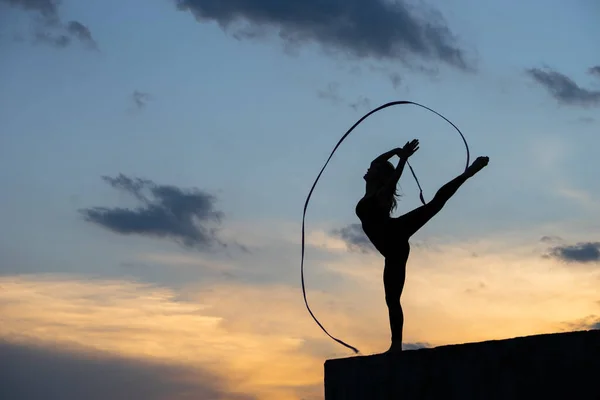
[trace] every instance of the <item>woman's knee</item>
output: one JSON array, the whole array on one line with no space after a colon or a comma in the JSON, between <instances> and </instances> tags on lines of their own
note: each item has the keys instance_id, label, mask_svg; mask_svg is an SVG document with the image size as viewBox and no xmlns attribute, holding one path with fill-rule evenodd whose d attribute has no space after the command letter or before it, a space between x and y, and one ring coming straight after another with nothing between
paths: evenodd
<instances>
[{"instance_id":1,"label":"woman's knee","mask_svg":"<svg viewBox=\"0 0 600 400\"><path fill-rule=\"evenodd\" d=\"M387 294L385 297L386 305L390 308L400 308L400 294Z\"/></svg>"}]
</instances>

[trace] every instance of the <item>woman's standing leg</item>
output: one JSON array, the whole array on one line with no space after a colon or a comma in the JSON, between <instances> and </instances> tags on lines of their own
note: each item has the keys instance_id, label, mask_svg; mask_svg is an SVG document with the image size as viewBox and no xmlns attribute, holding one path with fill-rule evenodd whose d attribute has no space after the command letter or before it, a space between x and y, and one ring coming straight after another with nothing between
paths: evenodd
<instances>
[{"instance_id":1,"label":"woman's standing leg","mask_svg":"<svg viewBox=\"0 0 600 400\"><path fill-rule=\"evenodd\" d=\"M386 304L388 308L391 333L391 337L392 345L388 351L401 351L404 317L400 302L400 298L403 290L405 279L405 265L402 261L394 262L386 258L383 275L385 296Z\"/></svg>"}]
</instances>

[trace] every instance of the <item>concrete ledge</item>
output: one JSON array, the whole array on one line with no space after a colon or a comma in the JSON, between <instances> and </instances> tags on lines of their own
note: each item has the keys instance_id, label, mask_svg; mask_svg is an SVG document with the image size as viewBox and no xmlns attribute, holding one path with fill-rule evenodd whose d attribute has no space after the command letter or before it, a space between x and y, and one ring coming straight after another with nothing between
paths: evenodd
<instances>
[{"instance_id":1,"label":"concrete ledge","mask_svg":"<svg viewBox=\"0 0 600 400\"><path fill-rule=\"evenodd\" d=\"M363 399L367 400L392 399L406 400L423 399L529 399L600 399L600 330L539 335L507 339L407 351L394 355L381 354L329 360L325 361L325 400L348 400Z\"/></svg>"}]
</instances>

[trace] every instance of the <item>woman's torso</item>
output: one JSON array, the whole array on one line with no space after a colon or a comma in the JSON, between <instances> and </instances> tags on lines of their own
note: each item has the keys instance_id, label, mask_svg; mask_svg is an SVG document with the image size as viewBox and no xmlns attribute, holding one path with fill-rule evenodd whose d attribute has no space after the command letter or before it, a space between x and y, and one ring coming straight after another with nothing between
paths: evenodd
<instances>
[{"instance_id":1,"label":"woman's torso","mask_svg":"<svg viewBox=\"0 0 600 400\"><path fill-rule=\"evenodd\" d=\"M380 207L375 196L365 196L357 203L356 210L356 214L361 221L362 227L365 233L377 250L389 261L393 260L399 262L406 263L410 250L410 248L407 236L403 234L402 226L398 225L398 219L390 217L388 211Z\"/></svg>"}]
</instances>

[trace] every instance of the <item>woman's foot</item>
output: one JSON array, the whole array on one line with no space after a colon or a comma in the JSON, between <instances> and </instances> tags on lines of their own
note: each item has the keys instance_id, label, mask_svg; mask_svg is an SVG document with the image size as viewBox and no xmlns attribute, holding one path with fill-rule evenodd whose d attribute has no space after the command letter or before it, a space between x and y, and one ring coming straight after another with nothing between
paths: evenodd
<instances>
[{"instance_id":1,"label":"woman's foot","mask_svg":"<svg viewBox=\"0 0 600 400\"><path fill-rule=\"evenodd\" d=\"M488 165L489 161L489 157L485 156L479 156L467 169L466 174L471 177Z\"/></svg>"},{"instance_id":2,"label":"woman's foot","mask_svg":"<svg viewBox=\"0 0 600 400\"><path fill-rule=\"evenodd\" d=\"M386 354L393 353L400 353L402 350L402 342L400 341L392 341L392 343L389 349L385 352Z\"/></svg>"}]
</instances>

